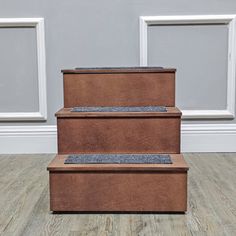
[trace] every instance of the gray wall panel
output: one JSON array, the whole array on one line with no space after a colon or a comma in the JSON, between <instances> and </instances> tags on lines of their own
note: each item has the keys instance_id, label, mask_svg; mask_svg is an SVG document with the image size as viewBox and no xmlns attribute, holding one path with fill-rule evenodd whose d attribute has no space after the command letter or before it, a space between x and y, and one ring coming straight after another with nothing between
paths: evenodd
<instances>
[{"instance_id":1,"label":"gray wall panel","mask_svg":"<svg viewBox=\"0 0 236 236\"><path fill-rule=\"evenodd\" d=\"M177 105L182 109L200 109L226 109L227 89L227 70L228 32L227 25L173 25L169 26L154 26L148 27L148 65L167 65L177 68L177 76L176 85L177 89L176 93Z\"/></svg>"},{"instance_id":2,"label":"gray wall panel","mask_svg":"<svg viewBox=\"0 0 236 236\"><path fill-rule=\"evenodd\" d=\"M0 31L0 112L31 112L39 110L38 97L37 68L36 38L35 28L2 28L1 26Z\"/></svg>"},{"instance_id":3,"label":"gray wall panel","mask_svg":"<svg viewBox=\"0 0 236 236\"><path fill-rule=\"evenodd\" d=\"M107 0L95 1L81 1L72 0L68 1L24 0L19 1L13 0L8 1L1 1L0 13L1 17L44 17L45 21L47 76L48 110L48 118L47 122L27 122L23 123L11 122L13 123L0 122L0 126L8 124L15 125L23 124L28 125L36 124L41 125L48 125L55 124L55 119L54 114L62 105L62 77L60 71L63 68L72 68L78 66L131 66L139 64L139 15L169 15L192 14L229 14L236 13L236 3L234 0L224 1L213 0L205 1L201 0L197 1L181 0L175 1L165 0L119 0L111 1ZM191 107L197 105L202 108L205 106L208 108L214 106L218 108L224 107L225 97L224 92L217 97L217 92L212 89L221 87L221 91L225 91L225 83L222 76L218 76L216 85L212 85L212 79L214 74L206 78L210 87L209 92L209 96L206 97L207 102L204 106L203 100L207 94L206 90L200 86L199 98L194 94L194 100L181 104L188 97L188 93L184 93L182 98L178 93L177 99L181 106ZM225 41L224 37L219 36L221 41L215 43L213 48L217 48L219 42L221 46L216 50L222 50L222 57L217 58L216 64L222 64L218 72L221 74L225 73L225 57L224 53ZM181 86L181 90L188 91L188 86L192 92L194 82L185 84L187 77L182 80L181 69L179 69L177 87ZM215 33L212 27L206 37L212 38L211 32L215 36L219 34L224 33L225 29L218 27ZM166 66L170 66L171 61L167 58L166 61L154 61L151 63L160 63ZM216 120L211 123L230 123L235 122L235 120ZM159 32L150 32L153 36L151 40L155 40L155 34ZM177 32L173 32L180 40L182 36ZM189 38L194 38L195 32L188 34ZM153 51L158 50L158 45L154 44ZM194 123L204 122L206 121L190 121ZM192 79L200 76L196 73ZM35 84L29 85L29 87L35 88ZM162 32L161 38L165 36L165 32ZM197 47L193 52L198 53ZM10 105L5 104L9 110ZM217 99L216 103L213 102Z\"/></svg>"}]
</instances>

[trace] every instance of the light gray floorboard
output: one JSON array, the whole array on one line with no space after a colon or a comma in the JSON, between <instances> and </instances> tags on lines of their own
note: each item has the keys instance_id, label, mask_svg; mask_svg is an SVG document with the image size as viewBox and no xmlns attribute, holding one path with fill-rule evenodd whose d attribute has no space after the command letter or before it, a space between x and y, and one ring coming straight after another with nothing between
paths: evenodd
<instances>
[{"instance_id":1,"label":"light gray floorboard","mask_svg":"<svg viewBox=\"0 0 236 236\"><path fill-rule=\"evenodd\" d=\"M190 167L188 183L188 211L185 215L177 214L52 214L49 209L48 175L46 168L48 164L55 155L0 155L0 235L7 235L11 236L18 235L68 235L72 236L83 235L117 235L121 236L126 235L198 235L236 235L236 153L223 153L199 154L198 153L184 155Z\"/></svg>"}]
</instances>

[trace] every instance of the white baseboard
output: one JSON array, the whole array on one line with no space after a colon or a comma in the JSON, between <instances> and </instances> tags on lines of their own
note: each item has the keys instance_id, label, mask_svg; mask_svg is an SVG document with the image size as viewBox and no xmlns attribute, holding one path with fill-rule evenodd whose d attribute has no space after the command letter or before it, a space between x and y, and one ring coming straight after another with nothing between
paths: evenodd
<instances>
[{"instance_id":1,"label":"white baseboard","mask_svg":"<svg viewBox=\"0 0 236 236\"><path fill-rule=\"evenodd\" d=\"M32 153L57 153L57 133L56 126L0 126L0 154L18 154L25 153L23 154Z\"/></svg>"},{"instance_id":2,"label":"white baseboard","mask_svg":"<svg viewBox=\"0 0 236 236\"><path fill-rule=\"evenodd\" d=\"M236 152L236 124L182 124L181 131L181 151L184 152Z\"/></svg>"},{"instance_id":3,"label":"white baseboard","mask_svg":"<svg viewBox=\"0 0 236 236\"><path fill-rule=\"evenodd\" d=\"M38 153L57 153L57 133L56 126L0 126L0 153L3 154ZM236 152L236 124L182 124L181 131L181 152Z\"/></svg>"}]
</instances>

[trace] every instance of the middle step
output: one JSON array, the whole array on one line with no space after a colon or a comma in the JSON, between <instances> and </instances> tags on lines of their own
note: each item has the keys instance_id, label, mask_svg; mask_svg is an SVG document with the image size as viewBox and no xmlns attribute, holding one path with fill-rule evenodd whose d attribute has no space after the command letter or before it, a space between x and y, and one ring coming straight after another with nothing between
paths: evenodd
<instances>
[{"instance_id":1,"label":"middle step","mask_svg":"<svg viewBox=\"0 0 236 236\"><path fill-rule=\"evenodd\" d=\"M87 109L76 109L80 112L75 111L71 108L64 108L56 113L58 132L58 153L61 154L86 153L180 153L180 132L181 114L180 110L174 107L167 107L165 111L152 111L153 109L146 110L144 106L144 111L142 111L142 107L136 111L129 109L130 111L122 111L111 109L113 111L104 111L104 108L102 112L96 111L83 111Z\"/></svg>"}]
</instances>

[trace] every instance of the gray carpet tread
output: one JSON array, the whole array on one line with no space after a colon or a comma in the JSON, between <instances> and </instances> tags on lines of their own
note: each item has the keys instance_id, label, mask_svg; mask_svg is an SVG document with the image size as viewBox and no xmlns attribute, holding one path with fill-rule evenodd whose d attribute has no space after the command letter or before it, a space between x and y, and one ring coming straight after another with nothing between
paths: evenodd
<instances>
[{"instance_id":1,"label":"gray carpet tread","mask_svg":"<svg viewBox=\"0 0 236 236\"><path fill-rule=\"evenodd\" d=\"M66 159L64 163L67 164L172 164L171 158L169 154L72 154L74 155L69 155Z\"/></svg>"},{"instance_id":2,"label":"gray carpet tread","mask_svg":"<svg viewBox=\"0 0 236 236\"><path fill-rule=\"evenodd\" d=\"M96 107L76 107L72 108L71 112L167 112L167 108L163 106L142 106L138 107L134 106L130 107L121 106L113 107L105 107L100 106Z\"/></svg>"}]
</instances>

